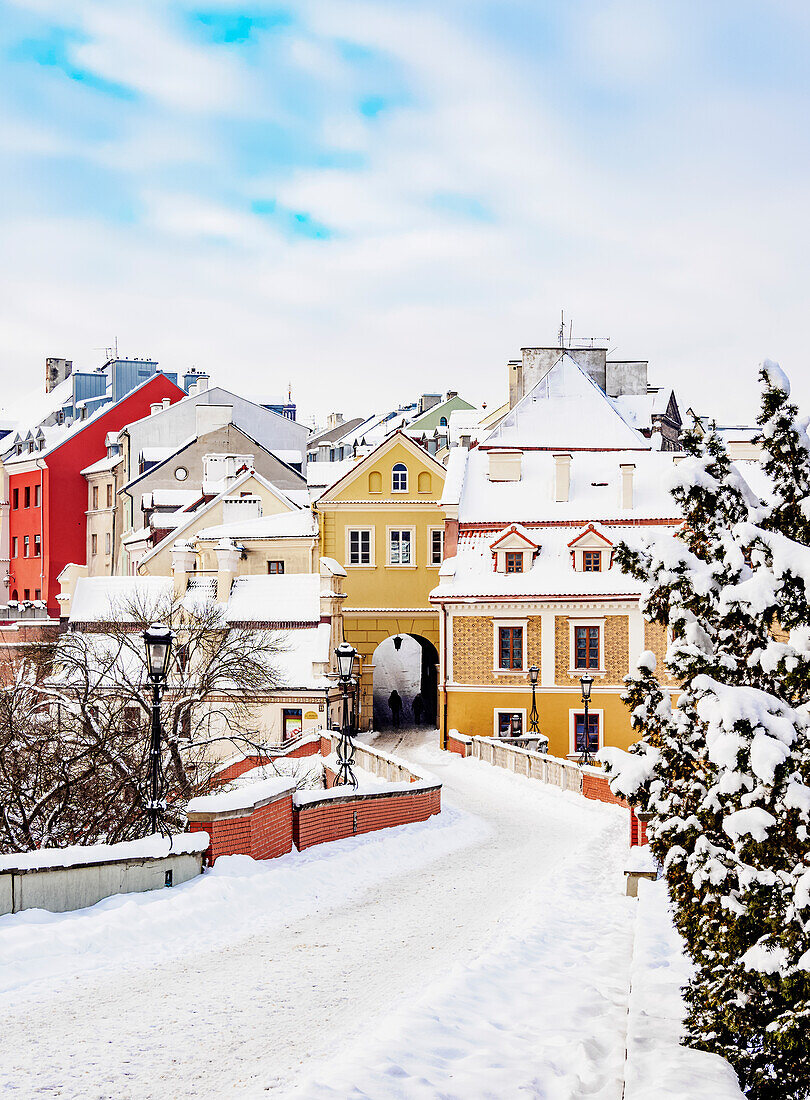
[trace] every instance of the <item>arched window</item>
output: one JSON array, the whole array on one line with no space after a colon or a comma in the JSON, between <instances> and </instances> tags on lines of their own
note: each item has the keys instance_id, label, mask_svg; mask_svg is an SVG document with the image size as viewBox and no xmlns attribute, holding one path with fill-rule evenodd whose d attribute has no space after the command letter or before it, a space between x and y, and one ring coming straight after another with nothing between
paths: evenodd
<instances>
[{"instance_id":1,"label":"arched window","mask_svg":"<svg viewBox=\"0 0 810 1100\"><path fill-rule=\"evenodd\" d=\"M12 591L12 597L11 597L13 602L18 602L18 592L16 589Z\"/></svg>"},{"instance_id":2,"label":"arched window","mask_svg":"<svg viewBox=\"0 0 810 1100\"><path fill-rule=\"evenodd\" d=\"M442 416L439 423L441 427L447 427L448 425L448 421L446 417Z\"/></svg>"},{"instance_id":3,"label":"arched window","mask_svg":"<svg viewBox=\"0 0 810 1100\"><path fill-rule=\"evenodd\" d=\"M418 493L430 493L432 489L432 481L430 473L424 471L419 473L418 478Z\"/></svg>"},{"instance_id":4,"label":"arched window","mask_svg":"<svg viewBox=\"0 0 810 1100\"><path fill-rule=\"evenodd\" d=\"M369 493L374 494L382 494L382 474L378 471L372 471L369 475Z\"/></svg>"},{"instance_id":5,"label":"arched window","mask_svg":"<svg viewBox=\"0 0 810 1100\"><path fill-rule=\"evenodd\" d=\"M402 463L398 463L393 466L392 475L392 491L397 492L408 492L408 474L407 467Z\"/></svg>"}]
</instances>

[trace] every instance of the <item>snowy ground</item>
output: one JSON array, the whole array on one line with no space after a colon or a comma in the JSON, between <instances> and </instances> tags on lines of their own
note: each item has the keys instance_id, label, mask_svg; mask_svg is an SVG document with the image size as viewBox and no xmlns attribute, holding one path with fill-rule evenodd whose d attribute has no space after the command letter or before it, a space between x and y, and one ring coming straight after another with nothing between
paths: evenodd
<instances>
[{"instance_id":1,"label":"snowy ground","mask_svg":"<svg viewBox=\"0 0 810 1100\"><path fill-rule=\"evenodd\" d=\"M419 733L376 741L441 775L444 813L428 822L328 845L261 865L239 856L219 861L214 871L174 891L112 899L75 915L24 914L0 919L0 1005L4 1010L0 1092L18 1097L107 1098L266 1096L309 1098L543 1098L547 1100L621 1100L628 1033L639 1055L633 1100L640 1100L653 1072L659 1030L674 1074L691 1081L695 1054L677 1049L677 969L666 975L679 949L665 931L633 956L636 903L622 896L627 820L622 810L569 796L480 763L439 754ZM714 1059L718 1086L709 1091L673 1091L660 1081L645 1095L683 1100L734 1100L725 1065ZM647 1012L651 998L670 1009ZM643 981L655 969L649 998Z\"/></svg>"}]
</instances>

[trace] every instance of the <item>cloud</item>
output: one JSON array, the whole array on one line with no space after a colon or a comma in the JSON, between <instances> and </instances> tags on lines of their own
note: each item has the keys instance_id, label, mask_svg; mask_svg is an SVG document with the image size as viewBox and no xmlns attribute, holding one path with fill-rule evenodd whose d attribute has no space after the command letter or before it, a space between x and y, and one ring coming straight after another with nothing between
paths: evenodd
<instances>
[{"instance_id":1,"label":"cloud","mask_svg":"<svg viewBox=\"0 0 810 1100\"><path fill-rule=\"evenodd\" d=\"M581 336L609 336L622 354L650 358L652 379L678 386L682 401L739 420L751 415L756 361L768 353L802 365L808 245L806 175L809 146L803 123L809 82L799 69L776 80L742 79L739 61L760 29L766 71L788 41L808 43L807 20L785 4L757 14L723 2L652 5L620 0L605 5L364 0L302 0L294 6L65 0L21 2L1 47L14 61L0 90L0 149L15 154L14 169L0 177L0 311L5 339L0 366L7 388L29 389L45 355L61 354L89 367L116 334L123 353L154 355L169 369L205 366L220 381L248 391L292 389L305 410L366 412L438 386L498 404L506 388L505 364L521 345L553 339L563 306ZM20 42L58 43L61 50L24 56ZM810 405L809 378L796 391Z\"/></svg>"}]
</instances>

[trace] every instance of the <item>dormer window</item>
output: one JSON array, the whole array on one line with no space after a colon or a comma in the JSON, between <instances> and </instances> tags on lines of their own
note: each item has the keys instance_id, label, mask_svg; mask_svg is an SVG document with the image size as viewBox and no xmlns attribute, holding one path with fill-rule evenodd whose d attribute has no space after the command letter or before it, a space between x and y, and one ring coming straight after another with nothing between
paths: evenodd
<instances>
[{"instance_id":1,"label":"dormer window","mask_svg":"<svg viewBox=\"0 0 810 1100\"><path fill-rule=\"evenodd\" d=\"M540 547L527 530L518 524L513 524L498 535L490 545L493 561L494 570L499 573L512 574L524 573L529 571Z\"/></svg>"},{"instance_id":2,"label":"dormer window","mask_svg":"<svg viewBox=\"0 0 810 1100\"><path fill-rule=\"evenodd\" d=\"M592 523L579 533L568 545L574 570L578 572L602 572L611 568L612 560L613 545L607 534L596 525Z\"/></svg>"}]
</instances>

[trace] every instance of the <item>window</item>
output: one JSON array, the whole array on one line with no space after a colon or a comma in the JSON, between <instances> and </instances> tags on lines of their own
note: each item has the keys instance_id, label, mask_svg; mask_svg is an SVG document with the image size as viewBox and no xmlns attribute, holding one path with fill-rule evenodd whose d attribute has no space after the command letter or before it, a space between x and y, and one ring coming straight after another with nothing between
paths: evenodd
<instances>
[{"instance_id":1,"label":"window","mask_svg":"<svg viewBox=\"0 0 810 1100\"><path fill-rule=\"evenodd\" d=\"M523 572L523 552L520 551L514 552L509 551L505 553L506 574L510 573L514 574Z\"/></svg>"},{"instance_id":2,"label":"window","mask_svg":"<svg viewBox=\"0 0 810 1100\"><path fill-rule=\"evenodd\" d=\"M600 626L575 626L574 632L575 644L575 654L574 669L598 669L600 665Z\"/></svg>"},{"instance_id":3,"label":"window","mask_svg":"<svg viewBox=\"0 0 810 1100\"><path fill-rule=\"evenodd\" d=\"M267 572L271 575L279 575L284 574L284 561L267 561Z\"/></svg>"},{"instance_id":4,"label":"window","mask_svg":"<svg viewBox=\"0 0 810 1100\"><path fill-rule=\"evenodd\" d=\"M282 713L282 732L283 740L286 741L301 734L302 732L302 708L283 708Z\"/></svg>"},{"instance_id":5,"label":"window","mask_svg":"<svg viewBox=\"0 0 810 1100\"><path fill-rule=\"evenodd\" d=\"M19 489L14 487L13 492L13 508L18 510L19 506Z\"/></svg>"},{"instance_id":6,"label":"window","mask_svg":"<svg viewBox=\"0 0 810 1100\"><path fill-rule=\"evenodd\" d=\"M585 752L585 713L574 713L574 753L581 753ZM588 753L596 753L599 749L599 729L600 723L598 714L588 713Z\"/></svg>"},{"instance_id":7,"label":"window","mask_svg":"<svg viewBox=\"0 0 810 1100\"><path fill-rule=\"evenodd\" d=\"M113 487L112 483L108 483L106 487L106 506L109 508L113 506Z\"/></svg>"},{"instance_id":8,"label":"window","mask_svg":"<svg viewBox=\"0 0 810 1100\"><path fill-rule=\"evenodd\" d=\"M97 547L98 541L97 534L91 534L91 554L93 555L97 554Z\"/></svg>"},{"instance_id":9,"label":"window","mask_svg":"<svg viewBox=\"0 0 810 1100\"><path fill-rule=\"evenodd\" d=\"M41 495L40 497L41 488L38 483L34 488L34 506L39 507L41 503Z\"/></svg>"},{"instance_id":10,"label":"window","mask_svg":"<svg viewBox=\"0 0 810 1100\"><path fill-rule=\"evenodd\" d=\"M370 529L357 529L348 531L349 545L349 565L370 565L372 561L372 553L371 549L372 533Z\"/></svg>"},{"instance_id":11,"label":"window","mask_svg":"<svg viewBox=\"0 0 810 1100\"><path fill-rule=\"evenodd\" d=\"M41 557L41 536L38 534L34 534L34 557Z\"/></svg>"},{"instance_id":12,"label":"window","mask_svg":"<svg viewBox=\"0 0 810 1100\"><path fill-rule=\"evenodd\" d=\"M30 589L26 588L25 590L24 588L24 600L26 601L30 601Z\"/></svg>"},{"instance_id":13,"label":"window","mask_svg":"<svg viewBox=\"0 0 810 1100\"><path fill-rule=\"evenodd\" d=\"M24 507L29 509L31 501L31 491L30 486L24 486Z\"/></svg>"},{"instance_id":14,"label":"window","mask_svg":"<svg viewBox=\"0 0 810 1100\"><path fill-rule=\"evenodd\" d=\"M39 589L35 589L35 600L41 600L41 590Z\"/></svg>"},{"instance_id":15,"label":"window","mask_svg":"<svg viewBox=\"0 0 810 1100\"><path fill-rule=\"evenodd\" d=\"M500 737L512 737L523 733L523 713L519 711L497 711L497 735ZM517 731L517 734L513 734L513 724Z\"/></svg>"},{"instance_id":16,"label":"window","mask_svg":"<svg viewBox=\"0 0 810 1100\"><path fill-rule=\"evenodd\" d=\"M12 557L17 559L18 555L18 538L13 536L12 541Z\"/></svg>"},{"instance_id":17,"label":"window","mask_svg":"<svg viewBox=\"0 0 810 1100\"><path fill-rule=\"evenodd\" d=\"M179 481L185 481L188 477L188 469L183 466L178 466L174 471L174 478Z\"/></svg>"},{"instance_id":18,"label":"window","mask_svg":"<svg viewBox=\"0 0 810 1100\"><path fill-rule=\"evenodd\" d=\"M523 626L514 626L512 627L500 627L498 631L498 641L499 669L522 669L523 661Z\"/></svg>"},{"instance_id":19,"label":"window","mask_svg":"<svg viewBox=\"0 0 810 1100\"><path fill-rule=\"evenodd\" d=\"M434 566L442 564L443 558L444 529L433 529L431 532L431 541L430 564Z\"/></svg>"},{"instance_id":20,"label":"window","mask_svg":"<svg viewBox=\"0 0 810 1100\"><path fill-rule=\"evenodd\" d=\"M92 488L92 509L98 509L98 486L94 485Z\"/></svg>"},{"instance_id":21,"label":"window","mask_svg":"<svg viewBox=\"0 0 810 1100\"><path fill-rule=\"evenodd\" d=\"M389 531L389 565L412 565L412 531L408 529L398 529Z\"/></svg>"},{"instance_id":22,"label":"window","mask_svg":"<svg viewBox=\"0 0 810 1100\"><path fill-rule=\"evenodd\" d=\"M440 419L439 425L442 427L447 427L448 425L448 421L446 417L442 416Z\"/></svg>"},{"instance_id":23,"label":"window","mask_svg":"<svg viewBox=\"0 0 810 1100\"><path fill-rule=\"evenodd\" d=\"M397 492L407 492L408 488L408 474L407 467L402 463L398 463L393 466L392 473L392 491Z\"/></svg>"},{"instance_id":24,"label":"window","mask_svg":"<svg viewBox=\"0 0 810 1100\"><path fill-rule=\"evenodd\" d=\"M583 571L601 571L601 551L585 550L583 553Z\"/></svg>"},{"instance_id":25,"label":"window","mask_svg":"<svg viewBox=\"0 0 810 1100\"><path fill-rule=\"evenodd\" d=\"M111 535L108 531L105 535L105 554L109 555L111 552Z\"/></svg>"},{"instance_id":26,"label":"window","mask_svg":"<svg viewBox=\"0 0 810 1100\"><path fill-rule=\"evenodd\" d=\"M30 538L27 534L24 538L24 557L29 557L30 553Z\"/></svg>"}]
</instances>

